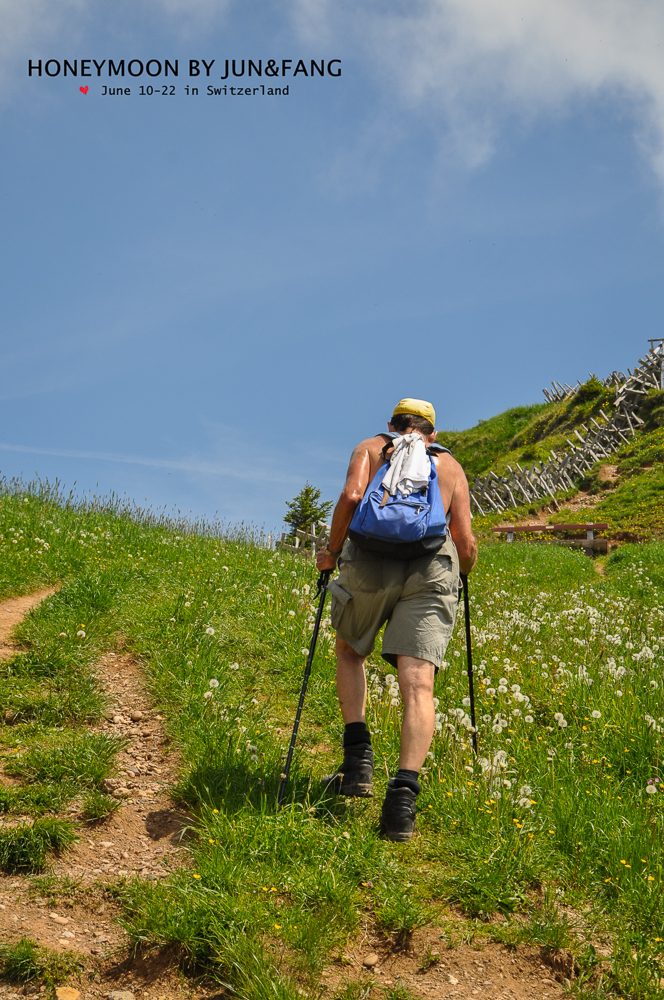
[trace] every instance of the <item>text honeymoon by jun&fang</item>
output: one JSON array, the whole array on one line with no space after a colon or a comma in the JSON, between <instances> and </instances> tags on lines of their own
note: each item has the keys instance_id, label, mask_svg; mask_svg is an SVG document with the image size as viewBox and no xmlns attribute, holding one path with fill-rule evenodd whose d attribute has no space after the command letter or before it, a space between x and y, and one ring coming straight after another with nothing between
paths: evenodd
<instances>
[{"instance_id":1,"label":"text honeymoon by jun&fang","mask_svg":"<svg viewBox=\"0 0 664 1000\"><path fill-rule=\"evenodd\" d=\"M188 73L182 73L190 78L214 78L224 80L243 77L286 78L305 78L328 77L337 78L341 76L341 59L245 59L219 59L190 59L186 61ZM148 77L153 78L180 77L180 59L158 59L62 59L28 59L28 76L56 78L61 76L81 78Z\"/></svg>"}]
</instances>

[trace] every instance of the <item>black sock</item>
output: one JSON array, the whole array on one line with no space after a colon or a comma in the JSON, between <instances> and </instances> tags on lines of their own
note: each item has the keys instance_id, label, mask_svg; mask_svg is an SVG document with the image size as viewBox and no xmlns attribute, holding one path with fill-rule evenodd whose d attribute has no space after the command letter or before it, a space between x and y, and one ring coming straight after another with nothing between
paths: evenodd
<instances>
[{"instance_id":1,"label":"black sock","mask_svg":"<svg viewBox=\"0 0 664 1000\"><path fill-rule=\"evenodd\" d=\"M365 722L354 722L345 725L343 740L343 746L344 748L361 744L371 745L371 735L368 730Z\"/></svg>"},{"instance_id":2,"label":"black sock","mask_svg":"<svg viewBox=\"0 0 664 1000\"><path fill-rule=\"evenodd\" d=\"M421 790L421 786L418 780L419 771L400 768L393 780L395 788L408 787L418 795Z\"/></svg>"}]
</instances>

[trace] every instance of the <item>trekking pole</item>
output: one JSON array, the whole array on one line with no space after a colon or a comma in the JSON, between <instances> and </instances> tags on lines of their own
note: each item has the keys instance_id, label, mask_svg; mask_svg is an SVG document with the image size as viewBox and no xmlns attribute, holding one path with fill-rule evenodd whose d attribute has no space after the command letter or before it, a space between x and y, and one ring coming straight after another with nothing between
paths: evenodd
<instances>
[{"instance_id":1,"label":"trekking pole","mask_svg":"<svg viewBox=\"0 0 664 1000\"><path fill-rule=\"evenodd\" d=\"M281 777L277 803L277 812L282 808L285 792L298 733L301 716L309 679L327 592L327 586L332 570L323 570L319 576L317 593L320 597L307 659L301 691L284 771Z\"/></svg>"},{"instance_id":2,"label":"trekking pole","mask_svg":"<svg viewBox=\"0 0 664 1000\"><path fill-rule=\"evenodd\" d=\"M460 578L462 583L464 604L467 659L467 669L469 685L470 712L471 722L473 730L472 735L472 743L475 754L477 755L477 739L475 717L474 685L471 640L469 601L468 582L468 578L467 574L460 574Z\"/></svg>"}]
</instances>

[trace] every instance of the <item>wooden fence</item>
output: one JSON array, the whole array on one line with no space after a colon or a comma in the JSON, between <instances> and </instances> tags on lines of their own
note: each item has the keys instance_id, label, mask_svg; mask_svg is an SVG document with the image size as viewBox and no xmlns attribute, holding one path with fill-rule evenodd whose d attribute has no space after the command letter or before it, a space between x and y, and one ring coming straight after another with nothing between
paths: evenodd
<instances>
[{"instance_id":1,"label":"wooden fence","mask_svg":"<svg viewBox=\"0 0 664 1000\"><path fill-rule=\"evenodd\" d=\"M276 549L289 551L315 559L317 551L325 548L329 539L330 526L321 521L317 521L314 526L317 530L317 534L300 529L296 529L295 536L295 543L291 544L286 541L287 533L283 532L281 536L281 540L276 543Z\"/></svg>"},{"instance_id":2,"label":"wooden fence","mask_svg":"<svg viewBox=\"0 0 664 1000\"><path fill-rule=\"evenodd\" d=\"M549 452L549 462L537 462L523 469L517 462L516 470L508 465L508 475L500 476L491 471L475 479L470 488L471 506L481 514L493 511L497 512L547 499L555 500L555 492L573 488L575 479L582 475L597 462L608 457L630 438L643 423L637 413L642 398L652 388L661 389L664 370L664 339L652 339L646 355L634 370L628 369L628 374L613 371L602 384L616 386L615 410L610 418L601 412L602 423L590 418L591 428L582 423L583 434L576 428L573 433L576 440L567 439L568 449L561 453ZM554 393L544 390L545 397L550 401L558 401L575 394L580 386L571 387L554 382Z\"/></svg>"}]
</instances>

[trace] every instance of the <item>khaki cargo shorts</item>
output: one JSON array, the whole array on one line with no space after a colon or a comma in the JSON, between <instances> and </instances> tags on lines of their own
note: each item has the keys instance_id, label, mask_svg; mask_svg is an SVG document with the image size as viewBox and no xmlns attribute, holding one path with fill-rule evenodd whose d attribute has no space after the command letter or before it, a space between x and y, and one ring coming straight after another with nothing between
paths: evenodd
<instances>
[{"instance_id":1,"label":"khaki cargo shorts","mask_svg":"<svg viewBox=\"0 0 664 1000\"><path fill-rule=\"evenodd\" d=\"M381 656L396 668L398 655L409 655L430 661L438 669L443 660L453 630L458 599L459 571L456 548L449 534L439 552L408 561L388 558L363 550L347 539L339 560L339 575L328 585L332 596L331 621L337 635L363 657L374 651L376 636L386 622Z\"/></svg>"}]
</instances>

